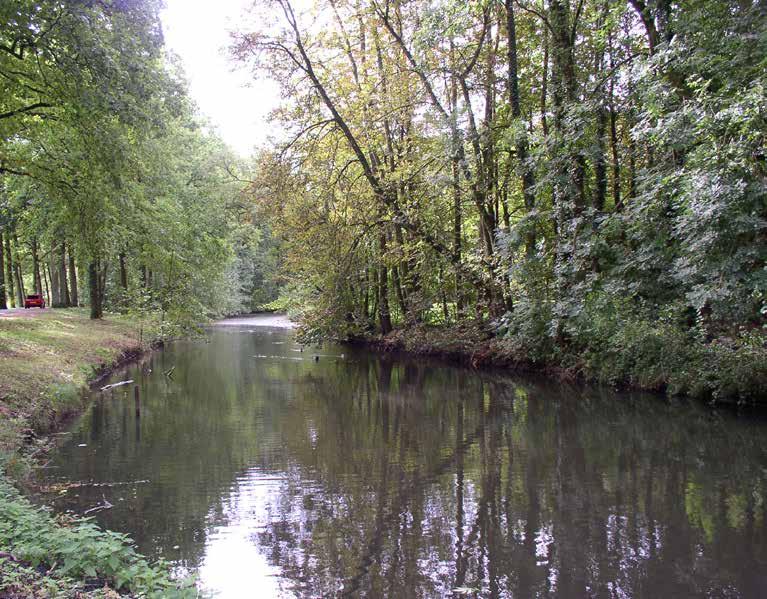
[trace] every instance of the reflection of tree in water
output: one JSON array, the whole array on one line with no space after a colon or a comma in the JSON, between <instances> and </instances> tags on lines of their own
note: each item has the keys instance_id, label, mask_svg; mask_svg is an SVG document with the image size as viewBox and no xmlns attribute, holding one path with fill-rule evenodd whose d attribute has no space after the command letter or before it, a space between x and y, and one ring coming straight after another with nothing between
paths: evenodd
<instances>
[{"instance_id":1,"label":"reflection of tree in water","mask_svg":"<svg viewBox=\"0 0 767 599\"><path fill-rule=\"evenodd\" d=\"M346 380L315 378L302 403L315 428L315 435L286 434L288 453L299 469L271 509L272 519L255 538L270 559L307 596L329 595L411 597L448 595L455 589L477 596L754 596L765 581L756 561L766 559L764 474L758 467L765 457L757 436L739 423L710 421L706 410L639 399L589 396L558 399L535 387L516 387L456 371L432 376L428 369L382 362L345 370ZM309 492L302 481L307 469L318 479ZM443 396L445 389L458 388L459 402Z\"/></svg>"},{"instance_id":2,"label":"reflection of tree in water","mask_svg":"<svg viewBox=\"0 0 767 599\"><path fill-rule=\"evenodd\" d=\"M84 487L61 501L83 510L102 502L102 493L116 508L97 514L102 524L132 533L143 552L156 550L183 567L196 567L205 555L208 534L219 525L234 525L253 508L260 528L252 540L301 594L308 596L444 596L459 588L479 596L756 596L767 584L763 573L767 552L763 426L684 404L666 404L659 400L530 384L513 386L508 379L463 370L353 356L353 360L256 359L255 354L296 354L261 335L213 335L210 344L174 346L154 358L153 375L140 378L141 396L147 399L137 419L128 393L94 408L58 460L62 466L72 460L78 480L151 480L151 484L132 487ZM241 487L252 473L279 478L257 509ZM161 373L175 365L173 381Z\"/></svg>"}]
</instances>

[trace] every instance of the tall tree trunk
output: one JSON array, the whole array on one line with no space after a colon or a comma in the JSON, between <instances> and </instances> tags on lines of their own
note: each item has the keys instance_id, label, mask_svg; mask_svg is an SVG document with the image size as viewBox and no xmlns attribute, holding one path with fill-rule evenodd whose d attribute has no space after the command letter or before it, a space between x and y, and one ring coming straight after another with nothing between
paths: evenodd
<instances>
[{"instance_id":1,"label":"tall tree trunk","mask_svg":"<svg viewBox=\"0 0 767 599\"><path fill-rule=\"evenodd\" d=\"M388 296L388 270L385 264L387 246L386 233L382 229L379 235L379 248L380 260L378 288L378 304L381 333L385 335L392 331L392 327Z\"/></svg>"},{"instance_id":2,"label":"tall tree trunk","mask_svg":"<svg viewBox=\"0 0 767 599\"><path fill-rule=\"evenodd\" d=\"M614 208L616 212L622 211L623 205L621 199L621 184L619 154L619 145L617 131L617 114L615 106L615 77L611 75L609 87L609 117L612 179L612 196ZM608 40L609 67L612 74L615 67L612 31L608 31Z\"/></svg>"},{"instance_id":3,"label":"tall tree trunk","mask_svg":"<svg viewBox=\"0 0 767 599\"><path fill-rule=\"evenodd\" d=\"M127 269L126 271L125 254L120 252L119 257L120 279L120 285L123 289L123 290L127 291L128 286Z\"/></svg>"},{"instance_id":4,"label":"tall tree trunk","mask_svg":"<svg viewBox=\"0 0 767 599\"><path fill-rule=\"evenodd\" d=\"M78 281L74 253L71 242L68 248L68 262L70 286L70 297L72 306L79 307Z\"/></svg>"},{"instance_id":5,"label":"tall tree trunk","mask_svg":"<svg viewBox=\"0 0 767 599\"><path fill-rule=\"evenodd\" d=\"M61 306L61 299L60 274L58 268L56 257L56 250L57 246L55 242L51 242L48 264L48 269L51 282L51 306L57 308Z\"/></svg>"},{"instance_id":6,"label":"tall tree trunk","mask_svg":"<svg viewBox=\"0 0 767 599\"><path fill-rule=\"evenodd\" d=\"M39 246L36 237L33 237L32 242L33 275L35 290L37 294L42 296L43 292L43 288L38 250Z\"/></svg>"},{"instance_id":7,"label":"tall tree trunk","mask_svg":"<svg viewBox=\"0 0 767 599\"><path fill-rule=\"evenodd\" d=\"M0 309L7 309L6 295L5 274L5 262L3 242L3 235L1 230L0 233Z\"/></svg>"},{"instance_id":8,"label":"tall tree trunk","mask_svg":"<svg viewBox=\"0 0 767 599\"><path fill-rule=\"evenodd\" d=\"M51 289L49 271L44 261L42 264L42 276L45 288L46 296L46 302L49 307L52 306Z\"/></svg>"},{"instance_id":9,"label":"tall tree trunk","mask_svg":"<svg viewBox=\"0 0 767 599\"><path fill-rule=\"evenodd\" d=\"M522 117L518 80L517 42L514 8L514 0L506 0L508 47L508 76L509 96L513 117L516 121ZM515 143L518 161L522 175L522 187L525 206L528 216L531 216L535 208L535 198L534 189L535 181L533 173L528 162L528 143L525 129L521 126ZM537 237L535 222L531 221L528 225L525 238L526 254L529 259L535 256ZM545 98L544 96L542 108L545 112Z\"/></svg>"},{"instance_id":10,"label":"tall tree trunk","mask_svg":"<svg viewBox=\"0 0 767 599\"><path fill-rule=\"evenodd\" d=\"M108 269L108 261L99 259L98 264L100 269L99 276L99 291L100 299L102 306L105 299L106 289L106 285Z\"/></svg>"},{"instance_id":11,"label":"tall tree trunk","mask_svg":"<svg viewBox=\"0 0 767 599\"><path fill-rule=\"evenodd\" d=\"M15 232L13 232L13 237L14 243L13 247L14 255L14 267L16 282L17 299L19 308L24 306L24 298L26 294L23 281L23 276L21 268L21 263L19 255L19 243L18 238Z\"/></svg>"},{"instance_id":12,"label":"tall tree trunk","mask_svg":"<svg viewBox=\"0 0 767 599\"><path fill-rule=\"evenodd\" d=\"M583 225L580 218L585 208L585 159L579 148L579 138L584 134L567 115L577 103L576 77L574 45L577 22L573 24L570 6L568 0L550 0L548 18L551 30L551 74L555 143L550 145L554 159L554 175L558 182L554 187L553 198L556 234L555 249L555 264L557 296L561 298L567 297L569 287L585 274L585 265L574 259L575 246ZM562 334L562 321L557 322L557 335ZM572 226L574 222L579 226Z\"/></svg>"},{"instance_id":13,"label":"tall tree trunk","mask_svg":"<svg viewBox=\"0 0 767 599\"><path fill-rule=\"evenodd\" d=\"M90 319L99 319L103 317L102 306L102 300L99 280L100 276L98 262L92 259L88 266L88 279L90 299Z\"/></svg>"},{"instance_id":14,"label":"tall tree trunk","mask_svg":"<svg viewBox=\"0 0 767 599\"><path fill-rule=\"evenodd\" d=\"M544 36L544 47L542 71L541 93L540 100L540 112L543 135L547 137L549 133L547 117L547 101L549 62L549 32L548 27L544 26L543 28Z\"/></svg>"},{"instance_id":15,"label":"tall tree trunk","mask_svg":"<svg viewBox=\"0 0 767 599\"><path fill-rule=\"evenodd\" d=\"M5 271L6 291L10 307L15 308L16 306L16 300L14 278L14 274L13 261L10 243L10 232L6 232L4 239L5 253Z\"/></svg>"},{"instance_id":16,"label":"tall tree trunk","mask_svg":"<svg viewBox=\"0 0 767 599\"><path fill-rule=\"evenodd\" d=\"M70 296L67 281L67 273L65 251L65 244L63 240L60 245L60 252L57 257L59 275L60 289L60 298L62 307L67 307L71 306Z\"/></svg>"},{"instance_id":17,"label":"tall tree trunk","mask_svg":"<svg viewBox=\"0 0 767 599\"><path fill-rule=\"evenodd\" d=\"M605 141L608 115L604 106L600 105L597 109L597 125L596 129L597 143L597 149L594 164L596 184L594 198L594 208L598 211L603 211L604 209L607 191L607 175L606 152L606 145Z\"/></svg>"},{"instance_id":18,"label":"tall tree trunk","mask_svg":"<svg viewBox=\"0 0 767 599\"><path fill-rule=\"evenodd\" d=\"M457 150L460 140L457 133L458 129L457 122L458 115L457 94L457 84L455 75L454 58L454 47L451 39L451 73L449 99L451 126L451 163L453 207L453 232L452 247L457 263L462 263L462 201L460 183L460 175L459 154ZM462 315L464 311L464 299L463 295L461 269L457 268L454 271L456 290L456 302L458 315Z\"/></svg>"}]
</instances>

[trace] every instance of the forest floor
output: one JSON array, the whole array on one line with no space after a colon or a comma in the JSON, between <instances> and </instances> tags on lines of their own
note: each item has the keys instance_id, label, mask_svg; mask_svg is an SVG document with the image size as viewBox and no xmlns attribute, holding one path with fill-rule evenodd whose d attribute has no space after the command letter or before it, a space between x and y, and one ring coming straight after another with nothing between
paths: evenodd
<instances>
[{"instance_id":1,"label":"forest floor","mask_svg":"<svg viewBox=\"0 0 767 599\"><path fill-rule=\"evenodd\" d=\"M119 534L98 530L94 524L62 519L33 506L9 481L23 484L31 469L42 460L53 445L46 435L59 429L86 407L84 389L118 366L150 349L157 329L153 317L143 318L110 314L102 320L91 321L85 309L48 309L33 311L6 311L0 318L0 597L107 597L119 596L108 588L117 586L148 591L161 587L169 591L172 585L163 569L152 566L128 546ZM103 556L118 556L105 562Z\"/></svg>"}]
</instances>

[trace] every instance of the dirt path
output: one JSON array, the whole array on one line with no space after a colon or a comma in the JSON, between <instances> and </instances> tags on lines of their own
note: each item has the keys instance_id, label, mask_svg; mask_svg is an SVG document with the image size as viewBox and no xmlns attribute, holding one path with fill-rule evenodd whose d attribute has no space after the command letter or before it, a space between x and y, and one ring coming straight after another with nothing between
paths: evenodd
<instances>
[{"instance_id":1,"label":"dirt path","mask_svg":"<svg viewBox=\"0 0 767 599\"><path fill-rule=\"evenodd\" d=\"M0 318L4 317L11 318L31 318L42 315L50 312L50 309L31 308L27 309L21 308L11 308L9 309L4 309L0 310Z\"/></svg>"}]
</instances>

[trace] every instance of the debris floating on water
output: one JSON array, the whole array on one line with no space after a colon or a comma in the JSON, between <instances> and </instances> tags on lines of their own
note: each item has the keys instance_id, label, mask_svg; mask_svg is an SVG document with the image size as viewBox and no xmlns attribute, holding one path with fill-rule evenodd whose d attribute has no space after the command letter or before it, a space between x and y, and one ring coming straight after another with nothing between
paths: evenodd
<instances>
[{"instance_id":1,"label":"debris floating on water","mask_svg":"<svg viewBox=\"0 0 767 599\"><path fill-rule=\"evenodd\" d=\"M117 383L111 384L105 386L100 389L101 391L105 391L114 388L133 383L134 382L131 378L131 380L122 381Z\"/></svg>"}]
</instances>

